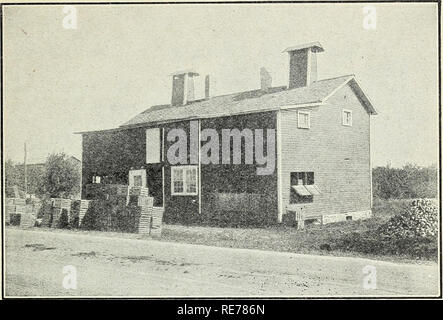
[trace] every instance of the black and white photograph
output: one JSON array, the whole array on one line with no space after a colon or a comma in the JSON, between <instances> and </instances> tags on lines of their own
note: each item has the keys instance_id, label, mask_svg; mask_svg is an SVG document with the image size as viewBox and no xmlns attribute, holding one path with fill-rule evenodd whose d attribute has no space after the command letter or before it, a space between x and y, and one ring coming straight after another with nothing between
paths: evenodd
<instances>
[{"instance_id":1,"label":"black and white photograph","mask_svg":"<svg viewBox=\"0 0 443 320\"><path fill-rule=\"evenodd\" d=\"M264 304L198 308L199 298L310 299L441 299L441 286L440 15L440 2L199 2L15 3L1 0L2 218L2 299L88 298L145 299L197 299L192 306L184 304L174 311L177 316L264 315Z\"/></svg>"}]
</instances>

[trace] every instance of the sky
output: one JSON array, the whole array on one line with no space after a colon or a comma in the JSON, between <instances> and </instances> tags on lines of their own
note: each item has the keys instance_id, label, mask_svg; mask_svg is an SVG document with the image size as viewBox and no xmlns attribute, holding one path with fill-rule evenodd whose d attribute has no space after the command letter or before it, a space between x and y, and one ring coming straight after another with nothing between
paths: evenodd
<instances>
[{"instance_id":1,"label":"sky","mask_svg":"<svg viewBox=\"0 0 443 320\"><path fill-rule=\"evenodd\" d=\"M65 29L63 6L6 6L3 15L4 156L16 162L23 162L23 144L27 143L28 163L43 162L50 152L63 152L81 158L81 137L73 132L114 128L151 106L170 102L172 80L169 75L178 70L193 68L203 76L210 73L216 95L260 88L259 70L264 66L272 76L274 86L288 84L288 56L282 52L287 47L315 41L320 42L326 52L318 54L318 79L324 79L353 73L380 114L371 117L371 153L373 166L389 164L396 167L409 163L428 165L438 163L438 56L437 5L412 3L372 4L376 12L376 29L367 30L363 26L365 4L158 5L76 5L77 29ZM197 95L203 91L203 80L196 83Z\"/></svg>"}]
</instances>

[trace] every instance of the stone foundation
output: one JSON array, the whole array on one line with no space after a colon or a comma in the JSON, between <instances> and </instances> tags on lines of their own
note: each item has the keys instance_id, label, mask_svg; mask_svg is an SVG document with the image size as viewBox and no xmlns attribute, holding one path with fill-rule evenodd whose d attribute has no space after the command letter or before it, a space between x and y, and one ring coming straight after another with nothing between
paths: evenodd
<instances>
[{"instance_id":1,"label":"stone foundation","mask_svg":"<svg viewBox=\"0 0 443 320\"><path fill-rule=\"evenodd\" d=\"M370 210L364 210L366 211L361 211L344 213L327 215L322 215L322 224L326 224L345 221L352 220L364 220L369 218L372 217L372 211Z\"/></svg>"}]
</instances>

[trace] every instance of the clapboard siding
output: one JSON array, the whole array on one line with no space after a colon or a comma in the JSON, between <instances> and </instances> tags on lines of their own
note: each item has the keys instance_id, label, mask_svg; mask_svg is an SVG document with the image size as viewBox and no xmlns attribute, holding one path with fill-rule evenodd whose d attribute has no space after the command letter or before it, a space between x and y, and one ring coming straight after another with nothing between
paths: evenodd
<instances>
[{"instance_id":1,"label":"clapboard siding","mask_svg":"<svg viewBox=\"0 0 443 320\"><path fill-rule=\"evenodd\" d=\"M313 203L304 204L306 215L324 215L342 213L371 209L371 195L369 133L370 122L368 114L350 87L346 85L328 99L327 104L319 107L303 109L311 112L311 129L302 129L297 127L297 110L282 110L281 123L282 155L282 200L283 208L290 203L290 172L314 172L315 183L321 191L321 195L314 196ZM353 114L353 126L349 127L342 125L342 109L350 109Z\"/></svg>"}]
</instances>

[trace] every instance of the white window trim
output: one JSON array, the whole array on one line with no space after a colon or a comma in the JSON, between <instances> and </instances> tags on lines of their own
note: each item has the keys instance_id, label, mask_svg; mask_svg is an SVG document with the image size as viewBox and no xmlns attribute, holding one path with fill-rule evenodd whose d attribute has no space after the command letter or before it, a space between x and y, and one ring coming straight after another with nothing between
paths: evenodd
<instances>
[{"instance_id":1,"label":"white window trim","mask_svg":"<svg viewBox=\"0 0 443 320\"><path fill-rule=\"evenodd\" d=\"M198 173L198 166L194 165L186 165L182 166L171 166L171 195L178 196L194 196L198 195L199 178ZM194 192L186 192L187 188L186 177L186 170L184 169L195 169L196 171L196 191ZM179 192L174 192L174 188L173 171L175 169L179 169L183 170L183 192L177 193Z\"/></svg>"},{"instance_id":2,"label":"white window trim","mask_svg":"<svg viewBox=\"0 0 443 320\"><path fill-rule=\"evenodd\" d=\"M352 126L353 120L353 115L352 110L347 109L343 109L342 112L342 125L345 126ZM350 123L345 123L345 115L346 113L350 113L351 117Z\"/></svg>"},{"instance_id":3,"label":"white window trim","mask_svg":"<svg viewBox=\"0 0 443 320\"><path fill-rule=\"evenodd\" d=\"M298 128L309 129L311 125L311 115L309 111L304 111L298 110L297 115L297 122ZM300 119L301 119L300 115L308 115L308 122L307 126L305 126L301 123Z\"/></svg>"}]
</instances>

